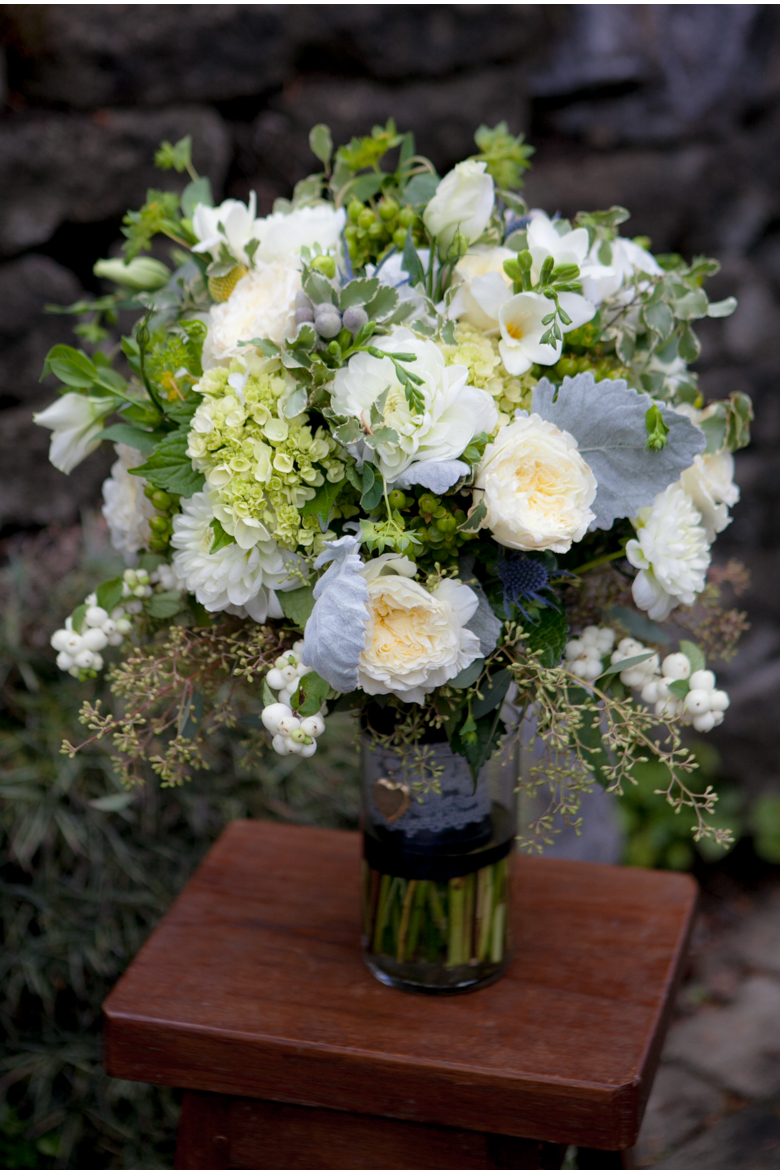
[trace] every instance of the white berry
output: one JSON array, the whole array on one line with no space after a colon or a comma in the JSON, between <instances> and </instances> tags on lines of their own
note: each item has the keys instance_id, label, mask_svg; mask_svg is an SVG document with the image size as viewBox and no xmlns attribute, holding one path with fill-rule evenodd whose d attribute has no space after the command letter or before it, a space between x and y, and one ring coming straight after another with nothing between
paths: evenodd
<instances>
[{"instance_id":1,"label":"white berry","mask_svg":"<svg viewBox=\"0 0 780 1170\"><path fill-rule=\"evenodd\" d=\"M276 734L273 738L272 743L273 748L276 753L282 756L285 756L291 753L291 747L287 745L289 742L286 737L280 734Z\"/></svg>"},{"instance_id":2,"label":"white berry","mask_svg":"<svg viewBox=\"0 0 780 1170\"><path fill-rule=\"evenodd\" d=\"M690 661L685 654L678 652L667 656L663 661L661 668L663 674L666 678L674 680L684 680L688 679L691 673L691 666Z\"/></svg>"},{"instance_id":3,"label":"white berry","mask_svg":"<svg viewBox=\"0 0 780 1170\"><path fill-rule=\"evenodd\" d=\"M715 716L712 712L708 711L693 718L692 723L695 730L705 733L711 731L716 724Z\"/></svg>"},{"instance_id":4,"label":"white berry","mask_svg":"<svg viewBox=\"0 0 780 1170\"><path fill-rule=\"evenodd\" d=\"M85 615L85 624L90 627L97 627L101 626L103 622L107 620L109 616L108 612L104 608L95 605L88 608Z\"/></svg>"},{"instance_id":5,"label":"white berry","mask_svg":"<svg viewBox=\"0 0 780 1170\"><path fill-rule=\"evenodd\" d=\"M695 672L690 676L689 683L692 690L697 689L707 691L714 691L716 681L715 674L709 670L701 670Z\"/></svg>"},{"instance_id":6,"label":"white berry","mask_svg":"<svg viewBox=\"0 0 780 1170\"><path fill-rule=\"evenodd\" d=\"M687 694L684 701L684 707L687 712L694 716L702 715L710 710L710 692L703 689L692 689Z\"/></svg>"},{"instance_id":7,"label":"white berry","mask_svg":"<svg viewBox=\"0 0 780 1170\"><path fill-rule=\"evenodd\" d=\"M92 651L100 651L109 643L106 635L101 628L93 626L85 631L82 637L82 643L85 648Z\"/></svg>"},{"instance_id":8,"label":"white berry","mask_svg":"<svg viewBox=\"0 0 780 1170\"><path fill-rule=\"evenodd\" d=\"M722 690L713 690L710 694L710 711L721 713L728 709L730 703L730 699L728 693Z\"/></svg>"},{"instance_id":9,"label":"white berry","mask_svg":"<svg viewBox=\"0 0 780 1170\"><path fill-rule=\"evenodd\" d=\"M291 717L292 713L291 709L286 705L282 703L275 703L269 705L264 708L261 714L261 719L265 727L272 735L276 736L280 729L280 724L283 719Z\"/></svg>"},{"instance_id":10,"label":"white berry","mask_svg":"<svg viewBox=\"0 0 780 1170\"><path fill-rule=\"evenodd\" d=\"M301 730L307 735L315 739L323 733L325 729L325 722L321 715L316 714L302 719L301 726Z\"/></svg>"}]
</instances>

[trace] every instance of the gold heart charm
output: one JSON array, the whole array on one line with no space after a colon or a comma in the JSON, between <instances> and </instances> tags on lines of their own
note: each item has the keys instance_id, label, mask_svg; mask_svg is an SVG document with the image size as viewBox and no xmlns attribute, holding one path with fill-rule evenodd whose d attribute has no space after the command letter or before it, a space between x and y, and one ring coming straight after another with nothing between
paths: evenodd
<instances>
[{"instance_id":1,"label":"gold heart charm","mask_svg":"<svg viewBox=\"0 0 780 1170\"><path fill-rule=\"evenodd\" d=\"M392 824L401 818L409 808L411 801L410 789L406 784L393 782L384 777L376 780L373 785L373 794L376 805L381 814L388 823Z\"/></svg>"}]
</instances>

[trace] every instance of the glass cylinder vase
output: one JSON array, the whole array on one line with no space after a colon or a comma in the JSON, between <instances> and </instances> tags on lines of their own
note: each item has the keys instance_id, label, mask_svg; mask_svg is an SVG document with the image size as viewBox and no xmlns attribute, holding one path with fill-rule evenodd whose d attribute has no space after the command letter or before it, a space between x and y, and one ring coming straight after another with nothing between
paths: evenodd
<instances>
[{"instance_id":1,"label":"glass cylinder vase","mask_svg":"<svg viewBox=\"0 0 780 1170\"><path fill-rule=\"evenodd\" d=\"M516 752L501 752L482 768L475 784L465 757L453 753L446 742L411 748L404 756L364 740L362 798L364 841L362 905L364 959L375 976L385 984L410 991L432 994L453 994L473 990L495 981L507 968L511 958L509 902L511 863L516 832L515 792L517 780Z\"/></svg>"}]
</instances>

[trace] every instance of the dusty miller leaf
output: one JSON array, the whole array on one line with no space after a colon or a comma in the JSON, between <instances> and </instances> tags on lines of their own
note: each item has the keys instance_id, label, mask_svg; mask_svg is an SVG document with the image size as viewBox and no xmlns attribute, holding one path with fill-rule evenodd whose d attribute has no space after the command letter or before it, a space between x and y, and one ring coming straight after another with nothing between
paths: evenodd
<instances>
[{"instance_id":1,"label":"dusty miller leaf","mask_svg":"<svg viewBox=\"0 0 780 1170\"><path fill-rule=\"evenodd\" d=\"M315 605L306 624L302 660L304 664L313 668L338 691L345 693L355 690L358 684L358 663L365 644L369 597L368 585L361 573L363 565L358 553L359 541L352 535L327 543L326 549L316 560L315 567L320 568L329 561L334 562L314 587Z\"/></svg>"},{"instance_id":2,"label":"dusty miller leaf","mask_svg":"<svg viewBox=\"0 0 780 1170\"><path fill-rule=\"evenodd\" d=\"M669 433L666 447L660 451L646 450L645 415L655 400L628 387L625 381L607 379L597 383L590 372L572 378L566 377L558 390L546 377L534 389L532 411L570 434L577 440L580 453L595 475L599 487L592 508L596 517L592 528L610 529L615 519L635 516L641 507L652 505L656 495L677 479L706 445L705 435L688 418L662 403L658 405Z\"/></svg>"}]
</instances>

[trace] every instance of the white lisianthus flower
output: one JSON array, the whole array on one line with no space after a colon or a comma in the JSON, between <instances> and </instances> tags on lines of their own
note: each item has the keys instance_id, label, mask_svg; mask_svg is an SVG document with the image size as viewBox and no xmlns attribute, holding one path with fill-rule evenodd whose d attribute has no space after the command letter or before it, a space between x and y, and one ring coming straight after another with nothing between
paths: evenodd
<instances>
[{"instance_id":1,"label":"white lisianthus flower","mask_svg":"<svg viewBox=\"0 0 780 1170\"><path fill-rule=\"evenodd\" d=\"M590 506L596 495L597 483L592 471L578 451L577 442L571 435L535 414L519 416L516 421L500 430L495 440L486 447L476 478L474 503L484 502L486 510L483 526L488 527L499 544L519 550L548 550L563 553L584 536L594 516Z\"/></svg>"},{"instance_id":2,"label":"white lisianthus flower","mask_svg":"<svg viewBox=\"0 0 780 1170\"><path fill-rule=\"evenodd\" d=\"M246 348L238 344L256 337L269 339L279 345L294 332L295 297L301 287L301 276L296 263L291 260L277 260L250 272L238 281L226 302L211 306L207 320L208 333L203 346L203 370L230 363L233 358L246 356Z\"/></svg>"},{"instance_id":3,"label":"white lisianthus flower","mask_svg":"<svg viewBox=\"0 0 780 1170\"><path fill-rule=\"evenodd\" d=\"M497 409L490 393L467 384L468 371L464 365L447 366L442 352L433 341L419 339L408 329L398 329L390 337L377 340L376 347L390 353L414 353L416 360L405 364L405 368L422 379L419 389L424 401L422 413L412 413L392 361L388 358L377 358L365 353L356 354L335 376L332 403L333 410L339 415L356 418L363 426L370 426L371 407L376 403L385 427L391 428L396 437L380 443L374 450L361 442L359 455L377 464L387 483L393 483L414 463L457 460L476 434L489 433L497 426Z\"/></svg>"},{"instance_id":4,"label":"white lisianthus flower","mask_svg":"<svg viewBox=\"0 0 780 1170\"><path fill-rule=\"evenodd\" d=\"M369 599L365 647L359 658L358 684L367 694L393 694L405 702L424 703L426 694L453 678L481 654L478 636L465 627L478 608L478 597L469 587L447 578L430 593L420 584L410 579L409 571L402 563L406 558L377 559L384 562L379 573L372 572L373 561L367 567Z\"/></svg>"},{"instance_id":5,"label":"white lisianthus flower","mask_svg":"<svg viewBox=\"0 0 780 1170\"><path fill-rule=\"evenodd\" d=\"M457 231L470 244L482 235L491 217L494 201L494 185L492 177L486 173L487 163L468 160L460 163L442 179L423 214L424 223L429 232L437 241L442 252L446 252Z\"/></svg>"},{"instance_id":6,"label":"white lisianthus flower","mask_svg":"<svg viewBox=\"0 0 780 1170\"><path fill-rule=\"evenodd\" d=\"M324 204L300 208L287 214L277 212L255 222L254 233L260 244L255 255L255 262L270 263L274 261L295 258L300 267L300 250L305 246L311 249L318 244L323 253L337 251L340 247L342 234L346 221L346 211Z\"/></svg>"},{"instance_id":7,"label":"white lisianthus flower","mask_svg":"<svg viewBox=\"0 0 780 1170\"><path fill-rule=\"evenodd\" d=\"M503 269L504 261L516 258L516 253L506 247L490 247L479 245L468 251L458 262L454 272L455 293L448 310L449 317L469 324L485 333L498 332L497 312L489 314L476 297L481 296L490 306L497 299L500 306L509 290L511 295L512 282Z\"/></svg>"},{"instance_id":8,"label":"white lisianthus flower","mask_svg":"<svg viewBox=\"0 0 780 1170\"><path fill-rule=\"evenodd\" d=\"M499 309L498 316L501 338L499 345L499 352L505 367L510 374L516 376L524 373L534 364L551 365L558 361L562 352L562 341L542 343L542 338L549 326L543 321L554 309L554 302L536 292L523 292L507 298ZM560 326L563 333L576 329L591 320L595 313L595 307L589 301L575 293L561 293L558 298L560 306L570 318L570 324Z\"/></svg>"},{"instance_id":9,"label":"white lisianthus flower","mask_svg":"<svg viewBox=\"0 0 780 1170\"><path fill-rule=\"evenodd\" d=\"M244 248L253 239L258 238L256 228L256 193L251 191L247 205L233 199L226 200L216 208L200 203L196 206L192 218L193 231L199 242L191 249L197 253L209 253L214 261L220 260L223 246L238 263L249 267L250 259Z\"/></svg>"},{"instance_id":10,"label":"white lisianthus flower","mask_svg":"<svg viewBox=\"0 0 780 1170\"><path fill-rule=\"evenodd\" d=\"M176 550L173 557L173 565L182 584L210 612L227 612L240 617L251 616L257 623L284 616L275 591L299 588L300 580L288 576L293 556L279 549L273 540L256 543L251 549L242 549L238 544L230 544L212 553L214 509L207 493L199 492L188 499L182 499L182 512L174 517L171 544Z\"/></svg>"},{"instance_id":11,"label":"white lisianthus flower","mask_svg":"<svg viewBox=\"0 0 780 1170\"><path fill-rule=\"evenodd\" d=\"M737 503L740 497L739 487L734 483L734 459L732 453L725 449L715 454L697 455L692 466L682 473L680 482L700 514L709 543L732 522L727 509Z\"/></svg>"},{"instance_id":12,"label":"white lisianthus flower","mask_svg":"<svg viewBox=\"0 0 780 1170\"><path fill-rule=\"evenodd\" d=\"M149 521L157 512L154 506L144 493L145 480L141 477L130 474L130 469L140 466L147 458L140 451L122 444L115 444L115 450L118 457L111 469L111 475L103 483L102 491L104 502L102 513L109 526L111 543L113 547L130 558L146 546L151 536Z\"/></svg>"},{"instance_id":13,"label":"white lisianthus flower","mask_svg":"<svg viewBox=\"0 0 780 1170\"><path fill-rule=\"evenodd\" d=\"M663 275L663 270L650 253L632 240L618 237L609 243L611 254L609 266L600 266L598 254L601 245L598 241L592 248L585 266L582 271L582 292L589 300L598 305L604 300L614 296L639 273L650 275Z\"/></svg>"},{"instance_id":14,"label":"white lisianthus flower","mask_svg":"<svg viewBox=\"0 0 780 1170\"><path fill-rule=\"evenodd\" d=\"M664 622L677 604L691 605L704 587L707 568L710 563L710 551L705 530L701 522L701 515L682 486L676 482L657 495L651 507L641 509L634 523L638 536L626 544L626 556L639 571L632 586L633 599L639 608L648 612L650 619Z\"/></svg>"},{"instance_id":15,"label":"white lisianthus flower","mask_svg":"<svg viewBox=\"0 0 780 1170\"><path fill-rule=\"evenodd\" d=\"M67 392L46 409L33 415L34 422L53 431L49 454L50 463L67 475L86 458L100 443L106 415L116 409L117 401L114 397L92 397L74 392Z\"/></svg>"}]
</instances>

